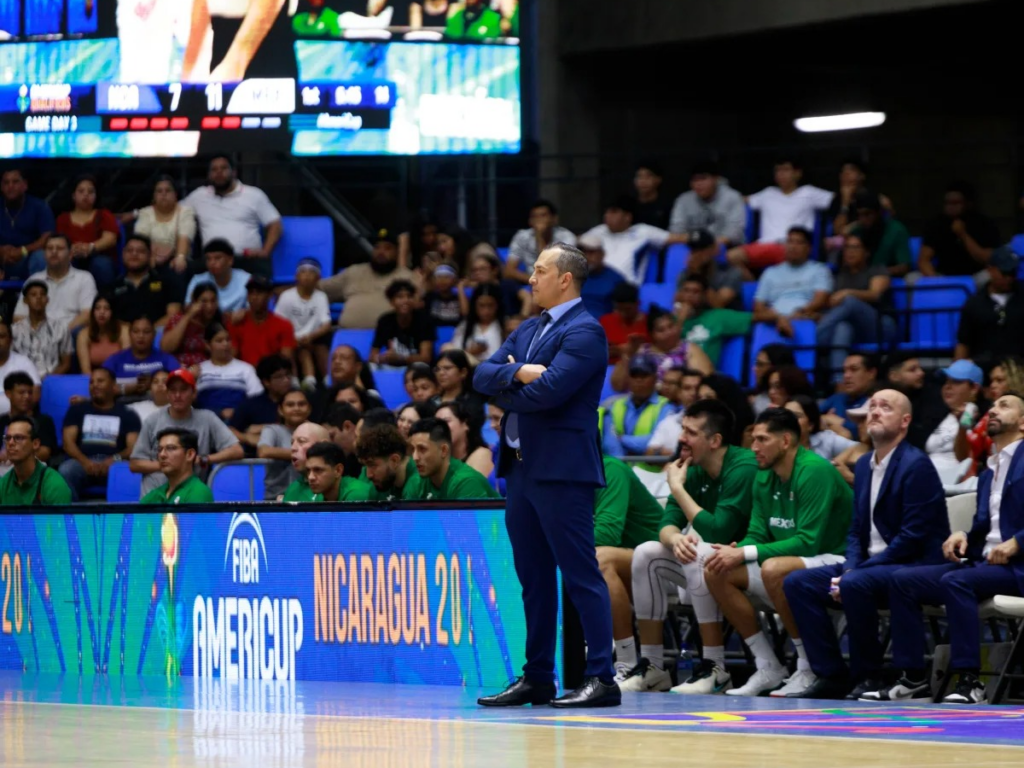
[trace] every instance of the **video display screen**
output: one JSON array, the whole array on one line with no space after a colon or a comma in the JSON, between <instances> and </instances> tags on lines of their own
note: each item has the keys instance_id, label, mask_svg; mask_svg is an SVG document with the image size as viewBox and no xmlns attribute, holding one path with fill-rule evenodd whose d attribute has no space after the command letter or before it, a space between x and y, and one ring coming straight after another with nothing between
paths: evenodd
<instances>
[{"instance_id":1,"label":"video display screen","mask_svg":"<svg viewBox=\"0 0 1024 768\"><path fill-rule=\"evenodd\" d=\"M289 151L296 155L398 155L518 152L521 141L519 0L26 0L0 0L0 157L135 157L194 156L203 152L246 149Z\"/></svg>"}]
</instances>

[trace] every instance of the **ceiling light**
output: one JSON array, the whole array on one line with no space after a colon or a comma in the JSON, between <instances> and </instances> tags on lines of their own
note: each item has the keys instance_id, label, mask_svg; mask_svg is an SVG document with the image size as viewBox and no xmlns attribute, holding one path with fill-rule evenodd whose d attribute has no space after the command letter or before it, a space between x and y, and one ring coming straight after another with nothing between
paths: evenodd
<instances>
[{"instance_id":1,"label":"ceiling light","mask_svg":"<svg viewBox=\"0 0 1024 768\"><path fill-rule=\"evenodd\" d=\"M886 116L884 112L859 112L855 113L799 118L794 121L795 128L802 132L822 132L869 128L880 126L885 122Z\"/></svg>"}]
</instances>

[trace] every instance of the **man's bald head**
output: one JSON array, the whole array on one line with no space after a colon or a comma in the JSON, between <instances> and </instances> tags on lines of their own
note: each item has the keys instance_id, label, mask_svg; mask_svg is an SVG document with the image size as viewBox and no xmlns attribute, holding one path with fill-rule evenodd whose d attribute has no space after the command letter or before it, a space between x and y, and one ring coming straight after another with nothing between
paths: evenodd
<instances>
[{"instance_id":1,"label":"man's bald head","mask_svg":"<svg viewBox=\"0 0 1024 768\"><path fill-rule=\"evenodd\" d=\"M296 428L292 435L291 452L292 465L300 472L305 469L306 452L309 447L319 442L329 441L330 437L327 429L321 425L311 422L305 422Z\"/></svg>"},{"instance_id":2,"label":"man's bald head","mask_svg":"<svg viewBox=\"0 0 1024 768\"><path fill-rule=\"evenodd\" d=\"M906 395L894 389L884 389L876 392L869 399L867 405L867 431L876 448L893 445L905 438L912 416L912 406Z\"/></svg>"}]
</instances>

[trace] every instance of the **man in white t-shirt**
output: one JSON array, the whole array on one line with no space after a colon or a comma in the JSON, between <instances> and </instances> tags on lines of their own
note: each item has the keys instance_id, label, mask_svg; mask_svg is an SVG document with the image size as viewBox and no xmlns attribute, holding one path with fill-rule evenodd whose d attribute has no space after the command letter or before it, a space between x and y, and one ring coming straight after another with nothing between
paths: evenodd
<instances>
[{"instance_id":1,"label":"man in white t-shirt","mask_svg":"<svg viewBox=\"0 0 1024 768\"><path fill-rule=\"evenodd\" d=\"M726 253L730 262L740 268L759 270L782 262L785 256L785 240L790 229L796 226L814 232L816 215L831 205L833 193L810 185L801 185L802 169L797 160L783 159L775 164L774 175L776 186L768 187L748 197L747 204L753 210L760 212L760 236L756 242L732 248Z\"/></svg>"},{"instance_id":2,"label":"man in white t-shirt","mask_svg":"<svg viewBox=\"0 0 1024 768\"><path fill-rule=\"evenodd\" d=\"M538 200L531 207L528 221L529 227L516 232L510 242L508 256L504 271L505 278L527 284L532 274L534 265L540 253L554 242L561 242L571 245L576 245L576 238L572 232L558 225L558 213L554 204L546 200Z\"/></svg>"},{"instance_id":3,"label":"man in white t-shirt","mask_svg":"<svg viewBox=\"0 0 1024 768\"><path fill-rule=\"evenodd\" d=\"M30 275L26 282L40 281L46 284L48 297L47 318L65 324L70 332L88 324L90 310L97 293L96 281L89 272L71 266L70 240L60 233L49 236L45 248L46 270ZM18 321L30 314L23 296L18 302L14 312L14 320Z\"/></svg>"},{"instance_id":4,"label":"man in white t-shirt","mask_svg":"<svg viewBox=\"0 0 1024 768\"><path fill-rule=\"evenodd\" d=\"M631 196L621 196L607 206L604 215L604 223L587 231L581 238L598 239L602 244L604 252L604 264L622 274L628 282L638 286L642 281L648 255L647 246L660 248L670 244L686 242L686 235L674 235L665 230L645 224L633 224L636 202Z\"/></svg>"},{"instance_id":5,"label":"man in white t-shirt","mask_svg":"<svg viewBox=\"0 0 1024 768\"><path fill-rule=\"evenodd\" d=\"M283 232L281 215L262 190L242 183L237 179L232 161L222 154L211 159L208 175L209 185L196 189L182 203L195 211L203 241L208 242L214 239L226 240L241 259L239 266L249 273L272 277L271 255Z\"/></svg>"},{"instance_id":6,"label":"man in white t-shirt","mask_svg":"<svg viewBox=\"0 0 1024 768\"><path fill-rule=\"evenodd\" d=\"M31 378L35 386L35 399L38 403L41 379L36 368L29 358L20 354L11 352L12 340L11 328L6 321L0 318L0 415L10 412L10 402L7 395L3 391L3 382L7 375L19 371L28 374Z\"/></svg>"},{"instance_id":7,"label":"man in white t-shirt","mask_svg":"<svg viewBox=\"0 0 1024 768\"><path fill-rule=\"evenodd\" d=\"M293 327L297 349L296 357L303 377L303 383L315 385L319 377L326 376L333 329L329 303L326 294L316 287L322 274L320 262L312 258L303 258L298 263L295 276L296 286L285 290L279 297L274 311L276 315L290 321Z\"/></svg>"}]
</instances>

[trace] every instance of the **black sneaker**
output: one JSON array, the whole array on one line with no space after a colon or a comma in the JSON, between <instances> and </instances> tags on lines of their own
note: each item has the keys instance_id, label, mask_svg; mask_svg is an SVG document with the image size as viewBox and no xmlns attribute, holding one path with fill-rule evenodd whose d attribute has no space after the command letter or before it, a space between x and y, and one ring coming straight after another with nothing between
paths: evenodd
<instances>
[{"instance_id":1,"label":"black sneaker","mask_svg":"<svg viewBox=\"0 0 1024 768\"><path fill-rule=\"evenodd\" d=\"M988 704L984 687L975 673L961 673L955 690L943 698L943 703L960 704Z\"/></svg>"}]
</instances>

